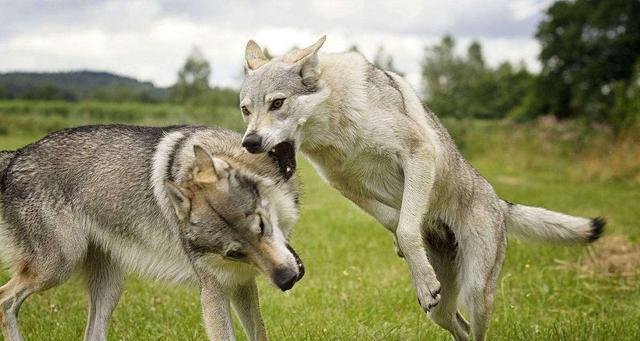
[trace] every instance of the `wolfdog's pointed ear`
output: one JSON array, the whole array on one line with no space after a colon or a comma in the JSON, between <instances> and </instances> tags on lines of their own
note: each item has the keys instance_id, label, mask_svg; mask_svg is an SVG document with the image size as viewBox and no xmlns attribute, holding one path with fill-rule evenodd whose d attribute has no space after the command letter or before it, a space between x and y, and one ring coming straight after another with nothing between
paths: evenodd
<instances>
[{"instance_id":1,"label":"wolfdog's pointed ear","mask_svg":"<svg viewBox=\"0 0 640 341\"><path fill-rule=\"evenodd\" d=\"M260 46L253 40L249 40L246 46L245 55L245 71L252 71L257 69L261 66L268 62L268 60L264 54L264 53Z\"/></svg>"},{"instance_id":2,"label":"wolfdog's pointed ear","mask_svg":"<svg viewBox=\"0 0 640 341\"><path fill-rule=\"evenodd\" d=\"M194 153L195 157L193 171L193 178L194 182L204 184L212 184L222 180L226 180L229 174L230 167L228 163L221 159L212 157L199 145L194 145Z\"/></svg>"},{"instance_id":3,"label":"wolfdog's pointed ear","mask_svg":"<svg viewBox=\"0 0 640 341\"><path fill-rule=\"evenodd\" d=\"M168 195L172 203L179 221L183 221L184 219L188 218L190 211L191 207L191 203L190 194L189 190L183 189L169 180L165 180L164 184Z\"/></svg>"},{"instance_id":4,"label":"wolfdog's pointed ear","mask_svg":"<svg viewBox=\"0 0 640 341\"><path fill-rule=\"evenodd\" d=\"M304 49L295 49L283 57L283 61L289 63L294 63L299 69L303 84L309 86L316 83L318 75L318 66L319 62L318 55L318 51L323 45L326 40L326 35L323 35L316 43Z\"/></svg>"}]
</instances>

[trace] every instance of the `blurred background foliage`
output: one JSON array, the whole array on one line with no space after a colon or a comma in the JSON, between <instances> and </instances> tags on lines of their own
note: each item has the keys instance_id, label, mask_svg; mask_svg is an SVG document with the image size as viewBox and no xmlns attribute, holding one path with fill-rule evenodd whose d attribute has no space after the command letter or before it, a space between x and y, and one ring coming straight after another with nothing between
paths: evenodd
<instances>
[{"instance_id":1,"label":"blurred background foliage","mask_svg":"<svg viewBox=\"0 0 640 341\"><path fill-rule=\"evenodd\" d=\"M548 8L545 19L540 23L536 35L542 47L539 57L542 67L539 73L530 72L524 64L504 63L494 68L485 63L481 44L475 41L468 45L464 55L456 54L456 39L447 35L436 45L426 47L422 64L423 99L428 106L441 117L472 118L486 119L511 117L522 121L548 115L561 119L573 118L610 125L617 133L628 128L636 128L640 103L640 28L636 20L640 17L640 2L627 0L595 1L591 0L557 1ZM87 71L59 73L14 73L0 74L0 99L117 102L167 103L196 106L237 106L237 92L233 89L210 87L209 78L213 71L206 57L195 47L179 72L176 84L169 88L159 88L150 83L104 72ZM378 67L398 72L391 56L381 45L372 61Z\"/></svg>"},{"instance_id":2,"label":"blurred background foliage","mask_svg":"<svg viewBox=\"0 0 640 341\"><path fill-rule=\"evenodd\" d=\"M453 37L445 36L438 45L426 48L423 63L423 81L427 102L435 112L442 116L489 118L513 117L521 120L550 115L560 119L574 118L611 125L618 133L625 128L636 128L639 114L640 60L640 26L635 18L640 18L640 2L623 0L603 1L579 0L555 2L547 11L546 19L540 23L536 36L543 48L539 57L543 70L538 74L530 73L524 66L505 63L494 69L485 65L480 44L476 41L469 45L466 56L461 57L454 55L455 41Z\"/></svg>"},{"instance_id":3,"label":"blurred background foliage","mask_svg":"<svg viewBox=\"0 0 640 341\"><path fill-rule=\"evenodd\" d=\"M422 63L422 96L426 105L445 121L464 152L490 145L482 142L493 137L532 147L532 152L551 149L592 159L593 170L590 174L597 177L629 177L637 179L640 172L640 133L640 25L636 22L640 15L640 1L622 0L601 1L577 0L556 2L549 7L535 35L542 47L540 55L541 71L536 73L529 71L524 64L503 63L494 68L486 64L481 42L473 41L466 48L466 53L457 53L455 37L445 36L435 45L425 47ZM209 86L209 78L215 71L200 50L194 47L177 76L177 82L169 88L156 87L151 83L105 72L88 71L53 73L0 73L0 134L23 134L40 135L63 127L94 123L124 123L157 125L198 123L220 125L241 131L243 126L238 111L238 94L236 89ZM371 62L381 68L398 72L392 56L381 45ZM544 147L545 139L564 142Z\"/></svg>"}]
</instances>

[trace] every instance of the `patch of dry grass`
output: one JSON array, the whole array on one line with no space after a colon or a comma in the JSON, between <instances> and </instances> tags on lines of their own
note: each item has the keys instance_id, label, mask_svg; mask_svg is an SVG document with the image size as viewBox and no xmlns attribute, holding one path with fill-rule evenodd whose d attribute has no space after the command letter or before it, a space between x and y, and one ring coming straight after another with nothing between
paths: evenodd
<instances>
[{"instance_id":1,"label":"patch of dry grass","mask_svg":"<svg viewBox=\"0 0 640 341\"><path fill-rule=\"evenodd\" d=\"M628 132L613 140L605 141L600 140L594 148L588 149L581 158L584 164L582 176L587 179L596 179L600 180L615 179L631 179L640 182L640 132Z\"/></svg>"},{"instance_id":2,"label":"patch of dry grass","mask_svg":"<svg viewBox=\"0 0 640 341\"><path fill-rule=\"evenodd\" d=\"M487 160L500 165L503 170L519 172L524 170L546 176L551 173L560 172L565 176L579 182L618 180L640 182L640 128L630 127L623 133L616 136L610 127L598 124L589 124L578 121L559 121L550 115L531 122L520 123L509 120L493 121L461 120L443 119L466 158L478 161Z\"/></svg>"},{"instance_id":3,"label":"patch of dry grass","mask_svg":"<svg viewBox=\"0 0 640 341\"><path fill-rule=\"evenodd\" d=\"M563 269L575 270L583 277L601 276L606 277L622 277L632 279L640 275L640 245L631 243L626 235L612 235L604 237L587 250L586 254L576 262L557 261Z\"/></svg>"}]
</instances>

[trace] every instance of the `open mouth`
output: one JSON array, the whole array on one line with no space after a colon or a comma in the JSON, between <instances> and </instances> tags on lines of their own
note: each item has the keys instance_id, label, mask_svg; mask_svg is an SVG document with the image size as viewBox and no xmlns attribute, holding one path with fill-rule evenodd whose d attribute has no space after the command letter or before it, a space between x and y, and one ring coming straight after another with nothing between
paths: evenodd
<instances>
[{"instance_id":1,"label":"open mouth","mask_svg":"<svg viewBox=\"0 0 640 341\"><path fill-rule=\"evenodd\" d=\"M277 164L283 177L287 180L295 173L296 167L295 150L294 143L289 141L285 141L278 144L270 150L268 154Z\"/></svg>"},{"instance_id":2,"label":"open mouth","mask_svg":"<svg viewBox=\"0 0 640 341\"><path fill-rule=\"evenodd\" d=\"M303 263L300 258L290 245L287 244L286 246L289 251L291 252L295 259L298 266L298 272L297 281L299 281L304 276L305 272L305 268Z\"/></svg>"}]
</instances>

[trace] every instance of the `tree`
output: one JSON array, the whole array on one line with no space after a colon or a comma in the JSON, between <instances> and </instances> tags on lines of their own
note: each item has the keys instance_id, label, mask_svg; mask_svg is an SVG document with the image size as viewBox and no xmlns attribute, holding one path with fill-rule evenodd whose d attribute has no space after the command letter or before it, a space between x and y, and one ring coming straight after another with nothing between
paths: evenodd
<instances>
[{"instance_id":1,"label":"tree","mask_svg":"<svg viewBox=\"0 0 640 341\"><path fill-rule=\"evenodd\" d=\"M392 55L386 53L383 46L379 46L375 56L372 63L382 70L386 70L391 71L400 75L404 77L404 74L398 70L396 68L394 64L394 60ZM355 45L351 48L357 52L357 48Z\"/></svg>"},{"instance_id":2,"label":"tree","mask_svg":"<svg viewBox=\"0 0 640 341\"><path fill-rule=\"evenodd\" d=\"M483 118L501 117L506 113L497 110L496 100L498 99L496 78L493 71L485 66L481 44L474 40L467 48L466 60L461 63L459 75L461 77L458 81L459 84L457 92L453 95L458 97L464 111L463 115Z\"/></svg>"},{"instance_id":3,"label":"tree","mask_svg":"<svg viewBox=\"0 0 640 341\"><path fill-rule=\"evenodd\" d=\"M515 66L506 62L499 65L495 72L495 80L497 88L497 96L495 100L495 111L513 117L518 116L531 91L535 76L528 71L524 63Z\"/></svg>"},{"instance_id":4,"label":"tree","mask_svg":"<svg viewBox=\"0 0 640 341\"><path fill-rule=\"evenodd\" d=\"M209 90L209 77L211 73L211 69L209 64L203 56L198 48L194 47L182 68L178 74L178 80L171 90L171 96L173 100L181 103L185 103L191 99L196 98L203 93Z\"/></svg>"},{"instance_id":5,"label":"tree","mask_svg":"<svg viewBox=\"0 0 640 341\"><path fill-rule=\"evenodd\" d=\"M546 18L539 26L536 36L542 47L540 57L543 67L533 90L537 107L530 110L531 112L540 111L551 113L562 118L567 117L584 116L594 119L605 119L610 115L615 96L612 90L613 86L619 82L629 83L633 73L633 66L640 54L640 26L637 20L640 16L640 0L610 0L606 1L588 0L558 1L548 9Z\"/></svg>"},{"instance_id":6,"label":"tree","mask_svg":"<svg viewBox=\"0 0 640 341\"><path fill-rule=\"evenodd\" d=\"M2 85L0 85L0 99L4 99L6 96L6 91L4 86Z\"/></svg>"},{"instance_id":7,"label":"tree","mask_svg":"<svg viewBox=\"0 0 640 341\"><path fill-rule=\"evenodd\" d=\"M609 116L608 120L613 126L616 132L619 133L627 129L632 130L637 129L640 124L640 58L638 58L635 64L633 75L629 82L619 81L613 84L612 91L614 98L614 103Z\"/></svg>"},{"instance_id":8,"label":"tree","mask_svg":"<svg viewBox=\"0 0 640 341\"><path fill-rule=\"evenodd\" d=\"M434 46L425 48L425 57L422 63L422 72L423 86L425 90L425 98L432 109L441 115L448 116L461 116L465 114L457 101L453 100L457 87L460 75L462 60L454 55L455 41L452 37L447 35L443 38L439 44Z\"/></svg>"},{"instance_id":9,"label":"tree","mask_svg":"<svg viewBox=\"0 0 640 341\"><path fill-rule=\"evenodd\" d=\"M470 67L475 68L473 69L481 70L485 68L485 64L484 59L482 52L482 48L480 43L474 40L469 46L467 52L468 63Z\"/></svg>"},{"instance_id":10,"label":"tree","mask_svg":"<svg viewBox=\"0 0 640 341\"><path fill-rule=\"evenodd\" d=\"M426 92L425 97L430 107L439 115L459 117L496 118L504 117L517 108L528 91L533 77L524 67L517 68L508 63L501 64L496 70L485 65L481 43L474 41L468 47L466 56L460 57L455 54L455 40L449 36L445 36L439 44L425 49L425 58L422 64L422 71L424 88Z\"/></svg>"}]
</instances>

